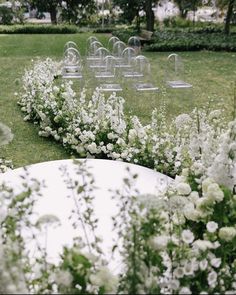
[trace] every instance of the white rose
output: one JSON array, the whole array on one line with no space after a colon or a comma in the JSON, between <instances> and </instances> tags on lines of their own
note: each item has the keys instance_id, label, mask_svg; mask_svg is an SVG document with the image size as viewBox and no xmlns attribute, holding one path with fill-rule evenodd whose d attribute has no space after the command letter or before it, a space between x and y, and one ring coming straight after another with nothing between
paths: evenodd
<instances>
[{"instance_id":1,"label":"white rose","mask_svg":"<svg viewBox=\"0 0 236 295\"><path fill-rule=\"evenodd\" d=\"M185 183L178 183L176 187L177 191L180 195L189 195L191 192L191 188L189 184Z\"/></svg>"},{"instance_id":2,"label":"white rose","mask_svg":"<svg viewBox=\"0 0 236 295\"><path fill-rule=\"evenodd\" d=\"M106 150L112 151L113 149L113 144L109 143L110 144L107 144L106 148L108 149Z\"/></svg>"},{"instance_id":3,"label":"white rose","mask_svg":"<svg viewBox=\"0 0 236 295\"><path fill-rule=\"evenodd\" d=\"M216 268L220 267L221 263L221 258L212 258L214 259L210 259L212 260L210 261L212 266Z\"/></svg>"},{"instance_id":4,"label":"white rose","mask_svg":"<svg viewBox=\"0 0 236 295\"><path fill-rule=\"evenodd\" d=\"M213 233L217 230L218 226L218 224L217 223L213 221L209 221L206 226L206 227L208 231L208 232Z\"/></svg>"},{"instance_id":5,"label":"white rose","mask_svg":"<svg viewBox=\"0 0 236 295\"><path fill-rule=\"evenodd\" d=\"M194 241L194 237L193 233L189 230L183 230L181 236L184 243L189 244L193 242Z\"/></svg>"}]
</instances>

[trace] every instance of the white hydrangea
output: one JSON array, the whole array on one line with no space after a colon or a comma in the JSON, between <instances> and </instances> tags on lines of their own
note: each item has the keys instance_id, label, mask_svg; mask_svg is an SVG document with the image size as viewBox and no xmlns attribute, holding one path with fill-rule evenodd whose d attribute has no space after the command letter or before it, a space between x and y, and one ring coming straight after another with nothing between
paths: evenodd
<instances>
[{"instance_id":1,"label":"white hydrangea","mask_svg":"<svg viewBox=\"0 0 236 295\"><path fill-rule=\"evenodd\" d=\"M177 191L180 195L189 195L191 192L191 188L189 184L185 183L178 183L176 187Z\"/></svg>"},{"instance_id":2,"label":"white hydrangea","mask_svg":"<svg viewBox=\"0 0 236 295\"><path fill-rule=\"evenodd\" d=\"M219 237L223 240L227 241L228 242L233 240L236 235L236 229L233 227L222 227L221 229L220 227L219 233Z\"/></svg>"}]
</instances>

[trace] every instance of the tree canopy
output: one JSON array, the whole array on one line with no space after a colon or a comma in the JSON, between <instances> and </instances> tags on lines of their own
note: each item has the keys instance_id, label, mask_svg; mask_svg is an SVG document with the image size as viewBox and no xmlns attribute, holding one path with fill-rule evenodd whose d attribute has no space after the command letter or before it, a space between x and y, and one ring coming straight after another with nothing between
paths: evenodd
<instances>
[{"instance_id":1,"label":"tree canopy","mask_svg":"<svg viewBox=\"0 0 236 295\"><path fill-rule=\"evenodd\" d=\"M154 5L154 4L158 4L159 0L129 0L131 1L123 0L113 0L113 4L119 6L123 12L123 17L128 23L132 23L132 22L136 17L137 23L137 28L139 25L139 21L140 15L139 17L139 12L143 10L145 12L146 16L146 26L147 30L153 31L154 29L154 13L152 9Z\"/></svg>"}]
</instances>

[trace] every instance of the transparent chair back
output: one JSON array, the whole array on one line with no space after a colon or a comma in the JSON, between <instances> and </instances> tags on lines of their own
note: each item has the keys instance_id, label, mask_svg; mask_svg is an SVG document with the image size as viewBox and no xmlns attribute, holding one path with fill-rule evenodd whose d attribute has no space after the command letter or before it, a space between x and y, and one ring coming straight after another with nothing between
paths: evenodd
<instances>
[{"instance_id":1,"label":"transparent chair back","mask_svg":"<svg viewBox=\"0 0 236 295\"><path fill-rule=\"evenodd\" d=\"M135 67L135 71L137 74L137 82L135 82L134 86L137 91L155 91L159 90L159 88L153 84L152 80L151 67L149 60L144 56L143 55L139 55L134 59Z\"/></svg>"},{"instance_id":2,"label":"transparent chair back","mask_svg":"<svg viewBox=\"0 0 236 295\"><path fill-rule=\"evenodd\" d=\"M64 52L69 48L74 48L78 50L78 47L76 43L72 41L69 41L65 43L64 48Z\"/></svg>"},{"instance_id":3,"label":"transparent chair back","mask_svg":"<svg viewBox=\"0 0 236 295\"><path fill-rule=\"evenodd\" d=\"M107 46L108 50L112 51L113 49L114 44L118 41L120 41L120 39L118 37L115 36L111 37L108 41L108 42Z\"/></svg>"},{"instance_id":4,"label":"transparent chair back","mask_svg":"<svg viewBox=\"0 0 236 295\"><path fill-rule=\"evenodd\" d=\"M86 46L87 54L88 56L88 52L91 45L94 41L98 41L97 37L93 36L90 36L87 40Z\"/></svg>"},{"instance_id":5,"label":"transparent chair back","mask_svg":"<svg viewBox=\"0 0 236 295\"><path fill-rule=\"evenodd\" d=\"M62 76L64 78L82 78L82 60L80 54L78 50L74 48L68 48L64 53L63 61Z\"/></svg>"},{"instance_id":6,"label":"transparent chair back","mask_svg":"<svg viewBox=\"0 0 236 295\"><path fill-rule=\"evenodd\" d=\"M122 88L118 82L117 84L117 78L115 74L116 69L115 65L116 63L116 59L114 56L110 55L109 55L104 58L105 67L100 69L99 71L95 73L95 77L102 82L101 83L99 86L99 87L102 91L109 92L115 92L122 91Z\"/></svg>"},{"instance_id":7,"label":"transparent chair back","mask_svg":"<svg viewBox=\"0 0 236 295\"><path fill-rule=\"evenodd\" d=\"M98 41L93 41L90 45L88 49L87 56L88 58L96 56L95 55L95 53L98 48L103 47L102 43Z\"/></svg>"},{"instance_id":8,"label":"transparent chair back","mask_svg":"<svg viewBox=\"0 0 236 295\"><path fill-rule=\"evenodd\" d=\"M122 53L122 57L125 65L126 64L127 66L131 66L131 62L134 57L138 55L136 54L135 50L132 47L128 47L124 49Z\"/></svg>"},{"instance_id":9,"label":"transparent chair back","mask_svg":"<svg viewBox=\"0 0 236 295\"><path fill-rule=\"evenodd\" d=\"M174 54L170 54L167 59L166 76L166 83L169 87L174 88L190 88L193 86L192 85L184 81L184 66L181 58L178 54L172 53Z\"/></svg>"},{"instance_id":10,"label":"transparent chair back","mask_svg":"<svg viewBox=\"0 0 236 295\"><path fill-rule=\"evenodd\" d=\"M128 47L126 48L125 48L122 54L122 63L120 63L119 67L122 68L121 75L124 78L129 78L134 77L137 75L137 71L135 69L135 63L136 51L132 47Z\"/></svg>"},{"instance_id":11,"label":"transparent chair back","mask_svg":"<svg viewBox=\"0 0 236 295\"><path fill-rule=\"evenodd\" d=\"M98 41L93 41L90 45L90 46L87 53L88 54L87 57L87 67L90 68L96 67L96 65L100 63L99 56L95 56L97 55L95 54L97 50L98 49L103 47L102 43Z\"/></svg>"},{"instance_id":12,"label":"transparent chair back","mask_svg":"<svg viewBox=\"0 0 236 295\"><path fill-rule=\"evenodd\" d=\"M103 60L104 67L101 67L95 71L95 78L110 82L114 80L115 76L115 64L116 60L112 55L108 55L104 57Z\"/></svg>"},{"instance_id":13,"label":"transparent chair back","mask_svg":"<svg viewBox=\"0 0 236 295\"><path fill-rule=\"evenodd\" d=\"M106 67L105 66L104 58L109 55L110 55L110 52L105 47L101 47L99 48L95 51L94 59L95 58L93 61L93 62L90 66L91 69L102 68Z\"/></svg>"},{"instance_id":14,"label":"transparent chair back","mask_svg":"<svg viewBox=\"0 0 236 295\"><path fill-rule=\"evenodd\" d=\"M114 43L112 50L113 55L116 57L121 57L122 55L123 50L126 48L126 44L125 43L121 41L118 41Z\"/></svg>"},{"instance_id":15,"label":"transparent chair back","mask_svg":"<svg viewBox=\"0 0 236 295\"><path fill-rule=\"evenodd\" d=\"M140 54L141 50L141 43L139 37L135 36L131 36L128 40L127 44L135 50L136 54L136 55Z\"/></svg>"}]
</instances>

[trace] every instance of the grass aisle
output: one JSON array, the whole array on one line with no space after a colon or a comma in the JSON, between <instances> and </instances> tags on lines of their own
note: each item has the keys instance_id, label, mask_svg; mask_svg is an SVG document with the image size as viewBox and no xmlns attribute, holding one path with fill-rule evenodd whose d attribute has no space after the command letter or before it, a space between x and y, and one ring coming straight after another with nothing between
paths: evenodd
<instances>
[{"instance_id":1,"label":"grass aisle","mask_svg":"<svg viewBox=\"0 0 236 295\"><path fill-rule=\"evenodd\" d=\"M14 140L7 146L2 149L0 155L13 160L14 167L18 167L29 164L50 160L69 158L70 154L65 151L62 146L52 140L39 137L37 126L23 121L23 116L17 104L17 99L13 93L19 92L21 88L21 78L26 67L30 65L32 59L51 57L59 60L62 56L63 49L65 42L71 40L77 43L83 56L86 51L86 40L90 34L84 33L83 34L65 35L0 35L0 120L11 128L14 134ZM177 114L190 111L195 106L203 106L211 99L214 110L218 105L221 109L226 109L229 115L232 110L233 102L233 85L236 75L235 61L236 57L236 53L214 52L184 52L180 54L185 64L185 80L195 85L191 92L174 92L165 89L163 82L164 78L166 58L169 53L143 53L150 59L153 72L153 79L157 86L161 87L161 92L155 95L151 94L137 95L130 87L130 83L123 84L124 90L122 94L126 101L125 109L127 114L130 112L139 116L143 122L149 122L152 109L161 105L164 96L166 102L168 119ZM97 36L106 46L109 35L97 35Z\"/></svg>"}]
</instances>

